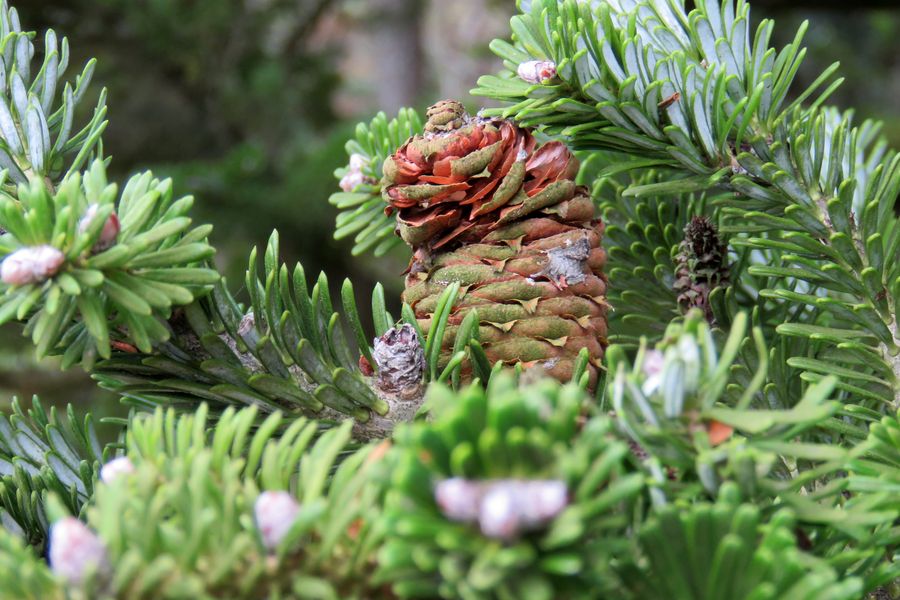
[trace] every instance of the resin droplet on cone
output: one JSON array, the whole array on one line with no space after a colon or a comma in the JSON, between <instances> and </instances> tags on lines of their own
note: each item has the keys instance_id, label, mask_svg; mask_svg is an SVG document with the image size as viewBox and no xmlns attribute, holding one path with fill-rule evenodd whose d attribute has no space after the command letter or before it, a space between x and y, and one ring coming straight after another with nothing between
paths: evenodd
<instances>
[{"instance_id":1,"label":"resin droplet on cone","mask_svg":"<svg viewBox=\"0 0 900 600\"><path fill-rule=\"evenodd\" d=\"M580 349L587 348L591 355L590 374L594 383L607 341L605 252L601 247L602 227L586 189L575 184L578 161L559 141L539 145L529 131L507 120L469 117L459 102L443 101L429 109L426 133L410 139L384 162L383 196L397 216L399 234L414 250L403 299L412 307L423 330L428 329L439 296L450 283L459 282L462 288L442 344L442 363L448 362L456 330L471 307L477 309L480 321L479 338L490 361L540 367L559 380L569 380Z\"/></svg>"}]
</instances>

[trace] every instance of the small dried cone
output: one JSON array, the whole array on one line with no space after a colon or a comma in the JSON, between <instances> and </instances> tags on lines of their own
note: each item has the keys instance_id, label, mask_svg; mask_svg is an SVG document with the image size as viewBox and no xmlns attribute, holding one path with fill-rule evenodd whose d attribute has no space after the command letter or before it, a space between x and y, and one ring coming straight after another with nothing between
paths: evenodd
<instances>
[{"instance_id":1,"label":"small dried cone","mask_svg":"<svg viewBox=\"0 0 900 600\"><path fill-rule=\"evenodd\" d=\"M703 310L707 320L712 323L714 319L709 301L709 296L712 290L720 286L728 285L729 275L727 248L722 241L714 224L706 217L694 217L684 230L685 237L679 246L679 251L676 257L676 280L674 286L680 306L685 313L694 308Z\"/></svg>"},{"instance_id":2,"label":"small dried cone","mask_svg":"<svg viewBox=\"0 0 900 600\"><path fill-rule=\"evenodd\" d=\"M587 348L591 356L590 373L593 386L606 344L607 328L606 278L603 269L607 257L600 244L603 230L586 189L576 186L577 160L562 143L552 142L539 146L530 132L507 120L470 118L458 102L444 101L429 109L425 135L414 136L385 161L382 187L388 213L397 212L399 234L415 252L407 275L404 299L412 307L422 327L427 331L440 293L452 282L460 282L462 291L452 313L443 344L443 362L449 359L457 327L471 308L477 308L480 321L479 337L489 360L540 366L550 375L568 381L580 349Z\"/></svg>"}]
</instances>

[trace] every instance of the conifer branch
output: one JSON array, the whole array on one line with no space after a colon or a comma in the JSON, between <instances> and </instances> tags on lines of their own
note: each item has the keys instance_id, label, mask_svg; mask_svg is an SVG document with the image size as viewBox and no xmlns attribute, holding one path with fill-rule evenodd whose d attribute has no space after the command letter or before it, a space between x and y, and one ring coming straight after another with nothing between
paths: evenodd
<instances>
[{"instance_id":1,"label":"conifer branch","mask_svg":"<svg viewBox=\"0 0 900 600\"><path fill-rule=\"evenodd\" d=\"M511 106L490 111L539 127L582 150L618 152L619 171L655 169L658 179L631 185L621 193L628 198L687 193L730 194L713 199L714 212L725 221L731 247L766 252L786 266L746 263L746 273L770 281L758 293L813 313L813 321L775 323L780 334L806 337L818 347L814 360L796 356L791 362L811 381L820 379L835 366L842 368L842 389L857 397L896 404L900 390L896 312L900 275L896 261L886 260L900 249L900 227L892 209L900 187L900 160L877 139L877 126L868 122L853 128L850 115L821 107L838 84L833 66L789 103L788 90L805 53L800 46L805 26L790 45L778 52L768 46L773 24L763 20L754 38L749 28L749 6L744 2L701 2L689 15L679 3L658 0L601 3L539 0L522 4L523 14L513 18L514 42L497 41L491 46L508 67L503 77L482 77L475 93L503 100ZM551 61L555 67L550 78L524 81L518 67L535 60ZM847 370L867 370L862 382Z\"/></svg>"},{"instance_id":2,"label":"conifer branch","mask_svg":"<svg viewBox=\"0 0 900 600\"><path fill-rule=\"evenodd\" d=\"M349 280L333 301L328 279L281 263L276 232L261 255L251 252L242 306L210 263L209 226L191 227L188 198L176 199L169 183L139 174L118 194L99 159L102 108L68 151L48 154L41 116L52 85L39 75L21 104L32 49L12 10L0 14L0 59L6 71L0 91L0 160L11 163L0 191L0 254L3 258L0 321L20 320L42 354L60 354L66 366L79 362L135 407L120 442L101 449L90 417L66 422L37 403L0 422L0 588L22 598L492 598L647 597L814 598L850 600L897 585L900 462L898 298L900 294L900 222L892 211L900 183L900 158L879 141L875 125L852 127L850 115L823 108L833 69L791 104L785 98L803 54L799 38L780 53L768 48L769 21L751 41L746 2L706 0L688 14L679 0L520 0L513 41L492 46L508 62L506 76L482 79L480 92L514 103L500 112L576 146L585 164L575 182L575 160L559 141L542 145L513 122L467 117L459 102L441 102L429 111L428 133L397 151L422 125L411 110L361 126L334 202L341 211L338 235L356 234L354 252L386 253L397 241L379 192L398 205L402 230L426 256L447 203L466 221L448 240L479 224L478 240L440 254L426 306L404 305L400 320L388 313L380 284L371 293L372 330L366 329ZM489 364L490 344L540 305L533 290L548 290L555 303L549 328L518 333L535 344L572 344L566 331L591 325L591 313L573 314L582 300L563 275L540 289L546 253L520 257L526 235L562 225L593 236L596 273L591 300L606 333L606 257L590 198L580 185L591 185L607 228L615 339L604 360L584 346L567 358L568 385L522 368L523 355ZM496 226L530 211L542 215L492 246ZM483 301L458 274L478 284L517 282ZM17 533L41 549L50 530L48 562L14 538ZM49 44L44 74L68 53ZM381 160L398 161L380 189ZM510 280L494 281L514 259L518 270ZM591 253L573 243L576 267ZM505 192L486 203L491 184ZM391 438L361 446L352 439ZM602 404L584 392L595 384ZM476 220L499 208L499 219Z\"/></svg>"}]
</instances>

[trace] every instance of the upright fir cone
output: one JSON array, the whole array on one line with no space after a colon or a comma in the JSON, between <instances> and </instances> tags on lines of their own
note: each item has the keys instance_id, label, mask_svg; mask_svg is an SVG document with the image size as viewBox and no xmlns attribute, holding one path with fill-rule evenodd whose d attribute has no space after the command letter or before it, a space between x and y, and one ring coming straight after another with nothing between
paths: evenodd
<instances>
[{"instance_id":1,"label":"upright fir cone","mask_svg":"<svg viewBox=\"0 0 900 600\"><path fill-rule=\"evenodd\" d=\"M684 230L685 237L679 246L679 251L676 257L676 280L674 286L680 306L685 313L694 307L704 311L707 321L712 323L714 319L709 301L709 294L717 287L727 285L729 281L729 273L727 247L722 241L714 224L705 216L693 218Z\"/></svg>"},{"instance_id":2,"label":"upright fir cone","mask_svg":"<svg viewBox=\"0 0 900 600\"><path fill-rule=\"evenodd\" d=\"M575 184L578 162L563 144L556 141L539 146L531 133L508 120L469 117L460 103L447 100L429 108L425 134L411 138L385 161L382 187L388 213L397 212L399 235L414 249L403 298L412 307L422 328L428 328L439 296L450 283L459 282L462 288L443 341L443 362L449 360L456 330L470 308L477 309L480 321L479 338L490 361L539 367L560 380L570 379L579 350L586 347L591 353L590 375L593 384L607 343L605 253L600 245L603 228L586 189Z\"/></svg>"}]
</instances>

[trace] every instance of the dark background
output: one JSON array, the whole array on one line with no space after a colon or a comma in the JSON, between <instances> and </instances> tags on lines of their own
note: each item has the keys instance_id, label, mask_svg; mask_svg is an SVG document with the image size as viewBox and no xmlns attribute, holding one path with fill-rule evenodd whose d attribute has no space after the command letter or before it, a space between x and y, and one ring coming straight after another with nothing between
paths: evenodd
<instances>
[{"instance_id":1,"label":"dark background","mask_svg":"<svg viewBox=\"0 0 900 600\"><path fill-rule=\"evenodd\" d=\"M240 283L250 247L264 244L273 227L279 228L285 260L303 262L308 271L326 270L334 285L350 275L359 290L369 290L377 279L385 283L389 297L399 297L403 257L351 259L348 244L331 239L333 212L326 199L337 188L331 172L346 162L343 145L356 123L382 109L390 114L404 104L421 108L441 97L461 97L476 106L479 101L466 96L479 74L495 71L500 67L486 47L492 37L507 36L513 0L35 0L21 0L16 4L25 28L42 30L50 26L69 38L73 50L72 72L92 56L99 59L94 89L109 88L110 125L105 136L105 152L113 157L113 176L120 181L137 170L148 168L176 180L176 191L197 196L195 219L216 224L212 240L233 287ZM882 119L895 148L900 142L900 13L890 1L754 0L753 18L774 17L777 46L789 41L802 19L812 22L806 40L810 52L799 79L809 83L825 66L840 59L846 82L831 101L840 107L856 107L859 117ZM58 373L53 363L35 364L28 345L13 326L0 329L0 409L9 396L39 394L52 403L93 401L115 411L82 372Z\"/></svg>"}]
</instances>

